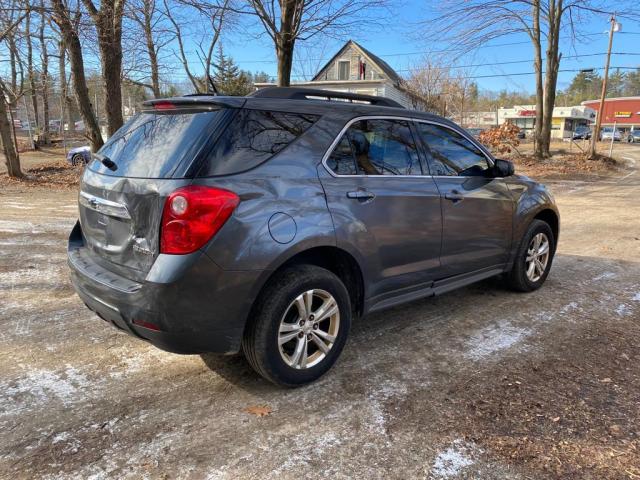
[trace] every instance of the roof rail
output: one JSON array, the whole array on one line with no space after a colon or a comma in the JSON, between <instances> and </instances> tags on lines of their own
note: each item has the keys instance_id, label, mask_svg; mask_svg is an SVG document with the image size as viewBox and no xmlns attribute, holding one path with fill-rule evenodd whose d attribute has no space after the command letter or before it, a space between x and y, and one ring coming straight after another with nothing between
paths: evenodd
<instances>
[{"instance_id":1,"label":"roof rail","mask_svg":"<svg viewBox=\"0 0 640 480\"><path fill-rule=\"evenodd\" d=\"M376 96L344 92L340 92L328 90L307 88L303 87L266 87L258 90L247 96L258 98L271 98L305 100L328 101L338 101L399 108L404 108L401 104L388 98Z\"/></svg>"}]
</instances>

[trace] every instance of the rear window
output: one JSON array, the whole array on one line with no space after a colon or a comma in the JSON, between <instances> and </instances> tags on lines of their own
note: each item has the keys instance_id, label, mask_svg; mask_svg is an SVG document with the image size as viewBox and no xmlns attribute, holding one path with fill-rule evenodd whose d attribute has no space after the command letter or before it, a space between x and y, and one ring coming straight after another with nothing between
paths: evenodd
<instances>
[{"instance_id":1,"label":"rear window","mask_svg":"<svg viewBox=\"0 0 640 480\"><path fill-rule=\"evenodd\" d=\"M245 109L240 111L221 135L208 157L199 174L202 177L233 174L248 170L257 166L284 149L299 137L316 122L319 116L306 114L254 110Z\"/></svg>"},{"instance_id":2,"label":"rear window","mask_svg":"<svg viewBox=\"0 0 640 480\"><path fill-rule=\"evenodd\" d=\"M214 128L216 122L222 115L222 110L199 112L161 113L146 112L136 115L111 137L99 152L114 162L117 167L115 171L109 169L96 159L92 162L90 168L95 171L113 176L151 178L169 178L184 159L193 159L206 142Z\"/></svg>"}]
</instances>

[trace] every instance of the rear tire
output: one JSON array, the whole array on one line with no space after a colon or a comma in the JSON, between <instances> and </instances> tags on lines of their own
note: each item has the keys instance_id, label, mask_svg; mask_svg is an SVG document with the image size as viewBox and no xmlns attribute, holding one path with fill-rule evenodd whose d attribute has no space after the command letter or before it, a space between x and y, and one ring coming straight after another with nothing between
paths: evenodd
<instances>
[{"instance_id":1,"label":"rear tire","mask_svg":"<svg viewBox=\"0 0 640 480\"><path fill-rule=\"evenodd\" d=\"M328 270L313 265L297 265L286 269L273 278L258 298L245 332L242 344L243 351L249 363L258 374L278 385L293 387L312 382L324 375L335 363L346 342L351 322L351 306L348 291L340 279Z\"/></svg>"},{"instance_id":2,"label":"rear tire","mask_svg":"<svg viewBox=\"0 0 640 480\"><path fill-rule=\"evenodd\" d=\"M544 221L536 219L531 222L520 243L512 269L506 275L506 285L513 290L523 292L530 292L539 289L545 281L549 273L555 252L555 239L551 227ZM544 252L546 243L546 257Z\"/></svg>"}]
</instances>

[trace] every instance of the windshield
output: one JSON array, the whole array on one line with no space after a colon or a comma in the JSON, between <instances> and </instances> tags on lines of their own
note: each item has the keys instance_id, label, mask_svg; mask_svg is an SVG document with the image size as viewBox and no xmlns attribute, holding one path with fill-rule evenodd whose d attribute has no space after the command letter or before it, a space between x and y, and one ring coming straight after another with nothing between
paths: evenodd
<instances>
[{"instance_id":1,"label":"windshield","mask_svg":"<svg viewBox=\"0 0 640 480\"><path fill-rule=\"evenodd\" d=\"M176 112L168 113L144 112L136 115L114 134L98 152L102 157L115 164L115 168L108 168L99 160L95 160L90 164L90 169L107 175L128 177L151 178L169 178L184 159L194 159L213 130L216 122L222 115L221 110L202 112Z\"/></svg>"}]
</instances>

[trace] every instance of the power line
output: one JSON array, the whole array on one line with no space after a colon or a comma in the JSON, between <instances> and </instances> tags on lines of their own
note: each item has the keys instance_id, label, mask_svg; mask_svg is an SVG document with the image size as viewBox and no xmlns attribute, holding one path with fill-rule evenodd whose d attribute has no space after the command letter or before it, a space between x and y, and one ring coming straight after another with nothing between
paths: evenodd
<instances>
[{"instance_id":1,"label":"power line","mask_svg":"<svg viewBox=\"0 0 640 480\"><path fill-rule=\"evenodd\" d=\"M452 52L451 48L446 49L426 51L400 52L376 55L379 57L396 57L401 56L424 55L438 53L443 53ZM526 41L509 42L496 44L484 45L483 48L492 48L530 44L531 40L524 40ZM273 60L242 60L243 63L273 63ZM640 35L640 32L617 32L618 34L635 35ZM584 36L601 36L603 33L592 33L581 35ZM321 61L325 60L325 57L321 58L311 58L307 61Z\"/></svg>"},{"instance_id":2,"label":"power line","mask_svg":"<svg viewBox=\"0 0 640 480\"><path fill-rule=\"evenodd\" d=\"M440 70L455 69L479 67L490 66L498 66L512 64L532 63L531 59L526 60L522 60L501 62L485 63L473 64L454 66L436 67L432 67L433 70ZM600 56L607 55L607 52L601 53L584 54L568 56L563 56L562 59L577 58ZM613 55L640 56L640 53L633 53L622 52L618 53L611 53ZM399 69L395 72L407 72L412 71L412 69Z\"/></svg>"}]
</instances>

